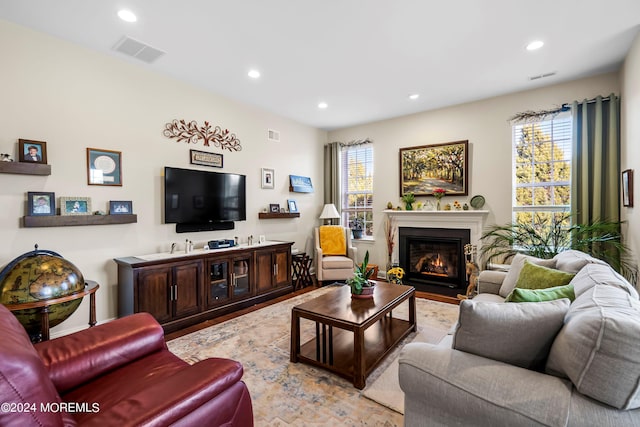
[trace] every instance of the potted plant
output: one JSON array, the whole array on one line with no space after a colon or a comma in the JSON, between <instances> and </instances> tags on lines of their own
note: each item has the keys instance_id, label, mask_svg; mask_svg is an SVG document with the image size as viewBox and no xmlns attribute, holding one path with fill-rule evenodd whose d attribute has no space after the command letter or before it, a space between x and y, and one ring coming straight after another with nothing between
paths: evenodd
<instances>
[{"instance_id":1,"label":"potted plant","mask_svg":"<svg viewBox=\"0 0 640 427\"><path fill-rule=\"evenodd\" d=\"M374 269L368 269L369 251L365 253L364 259L361 265L356 265L354 272L354 277L346 280L346 283L350 286L351 290L352 298L373 298L373 294L375 282L370 280L369 279L373 273Z\"/></svg>"},{"instance_id":2,"label":"potted plant","mask_svg":"<svg viewBox=\"0 0 640 427\"><path fill-rule=\"evenodd\" d=\"M351 228L353 236L354 239L358 239L362 238L364 229L364 221L362 218L358 217L354 217L351 221Z\"/></svg>"},{"instance_id":3,"label":"potted plant","mask_svg":"<svg viewBox=\"0 0 640 427\"><path fill-rule=\"evenodd\" d=\"M413 203L416 201L415 196L413 193L406 193L402 196L402 200L405 204L405 209L408 210L413 210Z\"/></svg>"},{"instance_id":4,"label":"potted plant","mask_svg":"<svg viewBox=\"0 0 640 427\"><path fill-rule=\"evenodd\" d=\"M570 249L580 250L606 262L628 279L633 283L637 273L637 266L630 256L629 250L622 242L620 229L621 221L599 221L589 225L581 224L571 224L571 215L565 214L557 218L537 216L533 224L513 222L505 225L494 225L488 228L481 237L483 244L482 249L486 263L497 257L499 261L511 259L516 253L520 253L546 259L550 259L560 252Z\"/></svg>"}]
</instances>

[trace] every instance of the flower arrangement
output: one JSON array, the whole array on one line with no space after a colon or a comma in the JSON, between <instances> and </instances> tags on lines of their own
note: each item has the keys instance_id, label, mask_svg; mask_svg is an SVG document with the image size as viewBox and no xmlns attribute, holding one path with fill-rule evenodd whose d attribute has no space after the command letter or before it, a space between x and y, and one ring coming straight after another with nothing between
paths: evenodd
<instances>
[{"instance_id":1,"label":"flower arrangement","mask_svg":"<svg viewBox=\"0 0 640 427\"><path fill-rule=\"evenodd\" d=\"M387 271L387 278L388 282L398 284L402 284L402 279L404 275L404 270L400 267L393 267Z\"/></svg>"},{"instance_id":2,"label":"flower arrangement","mask_svg":"<svg viewBox=\"0 0 640 427\"><path fill-rule=\"evenodd\" d=\"M437 210L440 210L440 201L446 194L446 190L442 188L436 188L432 191L432 195L437 199Z\"/></svg>"},{"instance_id":3,"label":"flower arrangement","mask_svg":"<svg viewBox=\"0 0 640 427\"><path fill-rule=\"evenodd\" d=\"M441 188L435 188L432 193L432 194L439 202L446 194L446 190L445 190Z\"/></svg>"}]
</instances>

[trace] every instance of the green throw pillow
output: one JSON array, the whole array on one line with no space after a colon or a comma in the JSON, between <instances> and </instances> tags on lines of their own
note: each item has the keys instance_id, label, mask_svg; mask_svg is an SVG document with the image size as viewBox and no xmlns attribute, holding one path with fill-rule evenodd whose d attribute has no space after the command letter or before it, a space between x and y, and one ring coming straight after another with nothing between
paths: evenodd
<instances>
[{"instance_id":1,"label":"green throw pillow","mask_svg":"<svg viewBox=\"0 0 640 427\"><path fill-rule=\"evenodd\" d=\"M575 298L575 296L573 284L569 284L562 286L558 286L545 289L527 289L515 288L508 296L505 300L505 302L535 302L550 301L564 298L568 298L572 302Z\"/></svg>"},{"instance_id":2,"label":"green throw pillow","mask_svg":"<svg viewBox=\"0 0 640 427\"><path fill-rule=\"evenodd\" d=\"M524 265L518 277L516 284L516 288L525 289L543 289L566 285L572 280L575 275L558 270L537 265L526 260L525 259Z\"/></svg>"}]
</instances>

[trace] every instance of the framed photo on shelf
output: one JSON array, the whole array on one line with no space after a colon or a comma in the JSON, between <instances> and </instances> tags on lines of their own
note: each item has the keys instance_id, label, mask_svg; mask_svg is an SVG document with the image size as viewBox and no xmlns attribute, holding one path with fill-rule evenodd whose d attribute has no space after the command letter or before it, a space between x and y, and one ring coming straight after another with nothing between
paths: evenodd
<instances>
[{"instance_id":1,"label":"framed photo on shelf","mask_svg":"<svg viewBox=\"0 0 640 427\"><path fill-rule=\"evenodd\" d=\"M34 163L47 164L47 159L46 142L42 141L36 141L23 139L19 139L19 148L18 152L19 162Z\"/></svg>"},{"instance_id":2,"label":"framed photo on shelf","mask_svg":"<svg viewBox=\"0 0 640 427\"><path fill-rule=\"evenodd\" d=\"M223 167L223 155L218 153L213 153L190 149L190 162L191 164L207 166L221 168Z\"/></svg>"},{"instance_id":3,"label":"framed photo on shelf","mask_svg":"<svg viewBox=\"0 0 640 427\"><path fill-rule=\"evenodd\" d=\"M634 207L633 192L633 169L628 169L622 172L622 189L623 207Z\"/></svg>"},{"instance_id":4,"label":"framed photo on shelf","mask_svg":"<svg viewBox=\"0 0 640 427\"><path fill-rule=\"evenodd\" d=\"M88 197L60 197L60 215L66 216L67 215L91 215L91 199Z\"/></svg>"},{"instance_id":5,"label":"framed photo on shelf","mask_svg":"<svg viewBox=\"0 0 640 427\"><path fill-rule=\"evenodd\" d=\"M133 212L132 205L132 201L109 201L109 215L115 215L132 214Z\"/></svg>"},{"instance_id":6,"label":"framed photo on shelf","mask_svg":"<svg viewBox=\"0 0 640 427\"><path fill-rule=\"evenodd\" d=\"M288 208L290 213L297 213L299 212L298 209L296 201L297 200L289 199L287 201Z\"/></svg>"},{"instance_id":7,"label":"framed photo on shelf","mask_svg":"<svg viewBox=\"0 0 640 427\"><path fill-rule=\"evenodd\" d=\"M279 204L270 204L269 207L269 212L272 213L278 213L280 212L280 208Z\"/></svg>"},{"instance_id":8,"label":"framed photo on shelf","mask_svg":"<svg viewBox=\"0 0 640 427\"><path fill-rule=\"evenodd\" d=\"M27 213L28 216L52 216L56 214L55 203L55 193L51 192L27 192L28 199L27 206L28 206Z\"/></svg>"},{"instance_id":9,"label":"framed photo on shelf","mask_svg":"<svg viewBox=\"0 0 640 427\"><path fill-rule=\"evenodd\" d=\"M274 180L275 182L275 173L274 169L262 168L261 171L261 188L266 189L274 189L275 187Z\"/></svg>"},{"instance_id":10,"label":"framed photo on shelf","mask_svg":"<svg viewBox=\"0 0 640 427\"><path fill-rule=\"evenodd\" d=\"M115 151L92 148L87 148L87 176L89 185L122 186L121 157L121 152Z\"/></svg>"},{"instance_id":11,"label":"framed photo on shelf","mask_svg":"<svg viewBox=\"0 0 640 427\"><path fill-rule=\"evenodd\" d=\"M447 195L464 196L468 195L468 140L447 143L410 147L400 149L400 197L410 192L417 196L433 196L433 190L440 188L444 189Z\"/></svg>"}]
</instances>

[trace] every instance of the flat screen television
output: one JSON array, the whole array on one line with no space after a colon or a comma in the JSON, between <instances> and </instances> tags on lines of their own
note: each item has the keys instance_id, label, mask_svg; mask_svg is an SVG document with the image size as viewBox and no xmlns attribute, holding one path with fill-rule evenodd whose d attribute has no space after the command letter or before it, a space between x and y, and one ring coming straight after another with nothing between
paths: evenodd
<instances>
[{"instance_id":1,"label":"flat screen television","mask_svg":"<svg viewBox=\"0 0 640 427\"><path fill-rule=\"evenodd\" d=\"M169 167L165 167L164 176L164 190L165 194L164 217L165 223L177 223L176 232L217 230L234 228L233 221L246 220L246 175L213 172Z\"/></svg>"}]
</instances>

